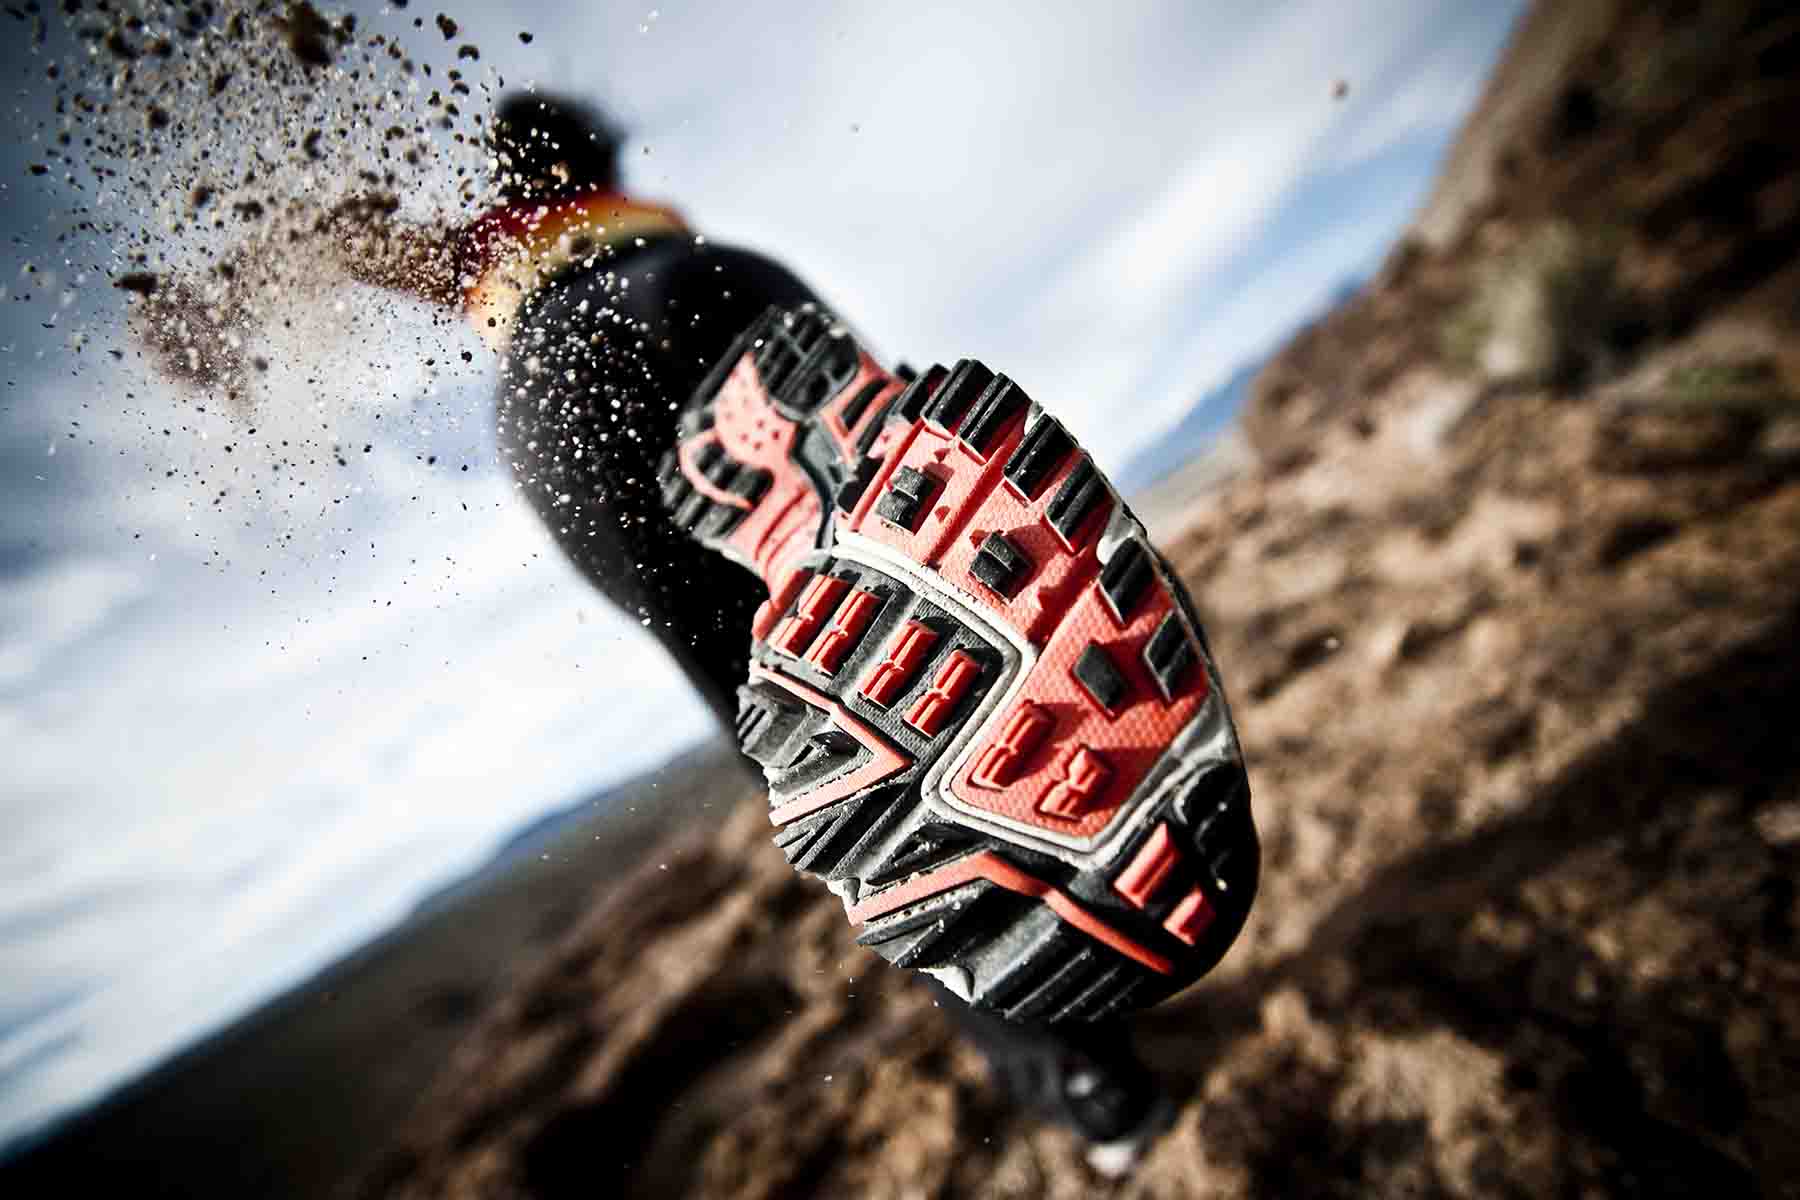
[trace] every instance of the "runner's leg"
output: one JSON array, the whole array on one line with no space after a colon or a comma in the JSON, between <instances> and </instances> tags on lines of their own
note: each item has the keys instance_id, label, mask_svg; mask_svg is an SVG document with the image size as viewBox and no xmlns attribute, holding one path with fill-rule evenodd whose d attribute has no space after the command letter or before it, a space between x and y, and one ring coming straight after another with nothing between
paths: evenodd
<instances>
[{"instance_id":1,"label":"runner's leg","mask_svg":"<svg viewBox=\"0 0 1800 1200\"><path fill-rule=\"evenodd\" d=\"M676 410L742 331L771 304L792 305L812 299L802 283L778 264L744 250L696 246L688 239L667 239L560 281L526 303L504 368L498 410L500 444L527 495L576 565L612 600L651 628L729 730L736 715L736 688L745 678L751 614L765 593L751 573L730 567L686 536L664 511L655 481L655 463L674 444ZM1141 1129L1162 1093L1134 1052L1123 1020L1063 1026L1014 1024L976 1010L933 983L941 1007L987 1059L998 1087L1015 1101L1070 1125L1093 1142L1109 1142Z\"/></svg>"}]
</instances>

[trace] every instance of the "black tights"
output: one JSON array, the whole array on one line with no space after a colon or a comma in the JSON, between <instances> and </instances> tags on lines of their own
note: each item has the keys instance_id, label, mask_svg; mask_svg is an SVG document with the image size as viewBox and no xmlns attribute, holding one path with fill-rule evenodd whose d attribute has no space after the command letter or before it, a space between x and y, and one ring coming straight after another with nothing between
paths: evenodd
<instances>
[{"instance_id":1,"label":"black tights","mask_svg":"<svg viewBox=\"0 0 1800 1200\"><path fill-rule=\"evenodd\" d=\"M657 461L674 443L676 413L732 340L771 304L792 306L814 299L809 289L781 265L751 252L666 236L606 258L541 290L523 305L503 372L497 414L499 443L529 499L568 555L596 587L653 631L730 732L734 724L737 686L746 677L752 613L765 594L759 581L701 548L674 525L661 504L655 479ZM1062 1027L1017 1025L976 1011L934 984L941 1005L987 1057L996 1080L1014 1099L1066 1120L1094 1140L1111 1140L1135 1128L1157 1096L1153 1082L1133 1053L1122 1022Z\"/></svg>"}]
</instances>

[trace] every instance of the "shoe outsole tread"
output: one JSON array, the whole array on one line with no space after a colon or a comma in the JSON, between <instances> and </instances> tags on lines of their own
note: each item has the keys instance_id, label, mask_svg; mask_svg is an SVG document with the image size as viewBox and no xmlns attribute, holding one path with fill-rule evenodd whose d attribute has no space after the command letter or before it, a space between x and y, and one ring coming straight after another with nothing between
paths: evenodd
<instances>
[{"instance_id":1,"label":"shoe outsole tread","mask_svg":"<svg viewBox=\"0 0 1800 1200\"><path fill-rule=\"evenodd\" d=\"M972 1004L1022 1021L1087 1021L1159 1001L1211 969L1241 929L1256 888L1259 857L1242 760L1222 689L1190 602L1134 518L1075 440L1013 381L971 360L909 378L884 371L825 312L771 310L737 342L683 410L678 446L658 465L657 484L678 525L761 576L771 595L755 618L751 676L740 691L739 743L767 775L776 842L793 865L827 880L867 944L898 965L929 971Z\"/></svg>"}]
</instances>

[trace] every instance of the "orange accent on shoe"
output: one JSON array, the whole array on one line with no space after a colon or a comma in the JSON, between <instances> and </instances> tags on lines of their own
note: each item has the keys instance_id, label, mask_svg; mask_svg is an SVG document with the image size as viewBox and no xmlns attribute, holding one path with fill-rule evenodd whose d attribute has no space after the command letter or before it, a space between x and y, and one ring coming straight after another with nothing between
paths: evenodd
<instances>
[{"instance_id":1,"label":"orange accent on shoe","mask_svg":"<svg viewBox=\"0 0 1800 1200\"><path fill-rule=\"evenodd\" d=\"M753 506L749 500L719 487L706 477L695 462L693 457L703 445L718 443L719 436L716 430L710 430L678 444L677 453L678 462L683 476L696 491L715 502L749 511Z\"/></svg>"},{"instance_id":2,"label":"orange accent on shoe","mask_svg":"<svg viewBox=\"0 0 1800 1200\"><path fill-rule=\"evenodd\" d=\"M1098 574L1098 561L1091 547L1074 556L1041 517L1061 476L1054 476L1038 501L1025 501L1004 485L1006 463L1019 434L1014 422L1004 440L991 448L985 462L958 438L917 420L887 454L881 472L849 518L849 527L921 564L934 569L1038 645L1056 627L1072 596L1071 581L1084 582ZM970 530L1003 533L1033 565L1030 580L1010 598L995 595L979 582L970 569L983 539L962 536ZM931 504L910 530L872 516L874 500L903 466L927 474L935 483ZM1040 598L1053 598L1055 603L1040 603Z\"/></svg>"},{"instance_id":3,"label":"orange accent on shoe","mask_svg":"<svg viewBox=\"0 0 1800 1200\"><path fill-rule=\"evenodd\" d=\"M779 651L797 657L804 651L849 586L847 581L831 575L816 575L799 595L793 615L787 618L769 641Z\"/></svg>"},{"instance_id":4,"label":"orange accent on shoe","mask_svg":"<svg viewBox=\"0 0 1800 1200\"><path fill-rule=\"evenodd\" d=\"M1065 922L1160 974L1170 974L1174 968L1169 958L1143 946L1099 919L1063 892L1017 868L993 852L984 850L885 890L847 909L847 916L852 923L863 923L973 880L984 879L1010 891L1042 900Z\"/></svg>"},{"instance_id":5,"label":"orange accent on shoe","mask_svg":"<svg viewBox=\"0 0 1800 1200\"><path fill-rule=\"evenodd\" d=\"M990 789L999 789L1012 782L1021 766L1037 748L1054 724L1054 719L1040 706L1027 702L1017 707L1009 716L995 739L983 749L969 777L971 784Z\"/></svg>"},{"instance_id":6,"label":"orange accent on shoe","mask_svg":"<svg viewBox=\"0 0 1800 1200\"><path fill-rule=\"evenodd\" d=\"M502 205L481 216L461 233L454 252L457 277L470 281L463 295L465 314L485 342L496 351L505 351L522 301L570 269L608 247L622 245L637 237L686 232L686 225L674 209L630 198L609 190L597 189L554 200L531 200Z\"/></svg>"},{"instance_id":7,"label":"orange accent on shoe","mask_svg":"<svg viewBox=\"0 0 1800 1200\"><path fill-rule=\"evenodd\" d=\"M1185 728L1208 698L1204 672L1194 672L1194 684L1166 704L1143 658L1143 648L1169 610L1165 594L1148 604L1124 631L1118 631L1099 591L1083 581L1071 604L1050 608L1062 621L1045 640L1036 665L1021 686L1016 702L1031 702L1057 715L1057 741L1060 746L1085 747L1111 770L1109 777L1084 785L1079 774L1074 779L1077 796L1053 791L1049 765L1022 773L1008 786L997 791L974 786L965 767L950 779L950 793L965 804L1009 820L1084 839L1099 835L1181 729ZM1073 670L1088 645L1098 640L1126 685L1118 711L1107 711L1094 704Z\"/></svg>"},{"instance_id":8,"label":"orange accent on shoe","mask_svg":"<svg viewBox=\"0 0 1800 1200\"><path fill-rule=\"evenodd\" d=\"M1179 902L1164 923L1164 928L1190 946L1195 945L1214 919L1215 913L1208 899L1199 887L1195 887Z\"/></svg>"},{"instance_id":9,"label":"orange accent on shoe","mask_svg":"<svg viewBox=\"0 0 1800 1200\"><path fill-rule=\"evenodd\" d=\"M885 707L909 684L915 671L938 640L938 633L922 623L914 621L907 623L889 643L885 657L870 672L860 686L861 694L872 702Z\"/></svg>"},{"instance_id":10,"label":"orange accent on shoe","mask_svg":"<svg viewBox=\"0 0 1800 1200\"><path fill-rule=\"evenodd\" d=\"M762 384L751 354L747 351L726 377L713 406L713 429L727 453L740 462L762 468L778 474L795 472L790 455L799 428L775 408Z\"/></svg>"},{"instance_id":11,"label":"orange accent on shoe","mask_svg":"<svg viewBox=\"0 0 1800 1200\"><path fill-rule=\"evenodd\" d=\"M765 581L779 575L811 549L819 528L820 506L817 495L810 484L795 470L779 477L770 491L728 539L728 544L742 556Z\"/></svg>"},{"instance_id":12,"label":"orange accent on shoe","mask_svg":"<svg viewBox=\"0 0 1800 1200\"><path fill-rule=\"evenodd\" d=\"M861 638L882 605L882 598L874 593L860 589L852 592L838 609L830 625L805 655L806 661L829 675L834 674L845 656Z\"/></svg>"},{"instance_id":13,"label":"orange accent on shoe","mask_svg":"<svg viewBox=\"0 0 1800 1200\"><path fill-rule=\"evenodd\" d=\"M1056 715L1058 744L1083 744L1102 757L1113 772L1097 803L1076 813L1067 796L1045 810L1045 764L1032 763L1002 789L987 788L970 779L979 761L973 757L947 783L949 793L963 804L1015 823L1085 840L1098 836L1171 742L1210 698L1206 671L1195 671L1177 695L1166 701L1144 658L1144 649L1175 605L1166 588L1159 586L1138 605L1123 629L1096 584L1101 572L1096 536L1082 536L1072 548L1052 526L1047 514L1061 486L1077 471L1093 471L1081 453L1069 453L1027 497L1005 483L1004 466L1023 433L1016 424L989 451L985 465L955 437L916 420L901 431L857 505L839 524L938 572L944 582L1037 648L1040 654L1018 697ZM880 519L875 507L902 466L928 474L935 480L932 503L911 530ZM986 534L1001 533L1031 565L1030 573L1010 597L983 586L972 570ZM1072 672L1090 641L1103 646L1126 685L1118 711L1099 711ZM1080 528L1098 527L1113 504L1097 503Z\"/></svg>"},{"instance_id":14,"label":"orange accent on shoe","mask_svg":"<svg viewBox=\"0 0 1800 1200\"><path fill-rule=\"evenodd\" d=\"M961 650L956 650L950 656L929 689L920 697L905 717L906 723L927 736L936 736L951 711L967 692L980 674L980 665L974 657Z\"/></svg>"},{"instance_id":15,"label":"orange accent on shoe","mask_svg":"<svg viewBox=\"0 0 1800 1200\"><path fill-rule=\"evenodd\" d=\"M1145 907L1176 866L1180 856L1166 823L1159 823L1156 828L1130 864L1113 882L1114 891L1139 908Z\"/></svg>"},{"instance_id":16,"label":"orange accent on shoe","mask_svg":"<svg viewBox=\"0 0 1800 1200\"><path fill-rule=\"evenodd\" d=\"M753 506L727 540L727 545L768 583L811 548L820 529L821 502L810 480L791 458L798 427L775 408L761 382L750 353L746 352L729 372L713 404L713 433L727 454L745 466L770 472L772 483L764 497ZM684 462L683 471L693 482Z\"/></svg>"},{"instance_id":17,"label":"orange accent on shoe","mask_svg":"<svg viewBox=\"0 0 1800 1200\"><path fill-rule=\"evenodd\" d=\"M1065 760L1063 777L1057 780L1044 794L1037 806L1037 812L1066 821L1078 821L1103 805L1113 774L1112 767L1102 755L1085 745L1077 744Z\"/></svg>"},{"instance_id":18,"label":"orange accent on shoe","mask_svg":"<svg viewBox=\"0 0 1800 1200\"><path fill-rule=\"evenodd\" d=\"M786 573L777 587L772 588L770 596L758 608L753 618L752 633L757 640L765 640L781 616L792 604L800 589L813 573L803 568L796 568Z\"/></svg>"},{"instance_id":19,"label":"orange accent on shoe","mask_svg":"<svg viewBox=\"0 0 1800 1200\"><path fill-rule=\"evenodd\" d=\"M905 769L914 760L887 743L881 736L829 697L793 680L753 665L750 672L751 678L765 680L791 693L809 704L831 713L834 723L870 751L870 761L838 779L831 779L808 791L805 797L774 808L770 813L771 824L780 826L848 797Z\"/></svg>"}]
</instances>

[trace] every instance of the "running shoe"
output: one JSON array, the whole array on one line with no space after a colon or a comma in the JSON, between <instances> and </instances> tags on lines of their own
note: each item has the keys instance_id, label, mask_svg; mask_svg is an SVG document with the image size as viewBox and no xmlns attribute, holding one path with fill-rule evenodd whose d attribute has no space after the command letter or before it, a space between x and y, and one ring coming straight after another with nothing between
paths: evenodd
<instances>
[{"instance_id":1,"label":"running shoe","mask_svg":"<svg viewBox=\"0 0 1800 1200\"><path fill-rule=\"evenodd\" d=\"M975 1007L1025 1022L1089 1020L1155 1003L1196 980L1218 961L1243 925L1257 885L1259 856L1241 753L1215 665L1187 594L1094 461L1013 381L971 360L918 373L882 368L828 312L809 306L768 313L739 339L682 411L676 448L661 461L657 482L678 526L761 577L770 595L755 615L750 676L739 692L738 739L766 774L775 841L794 867L820 876L841 899L863 942L897 965L926 971Z\"/></svg>"}]
</instances>

